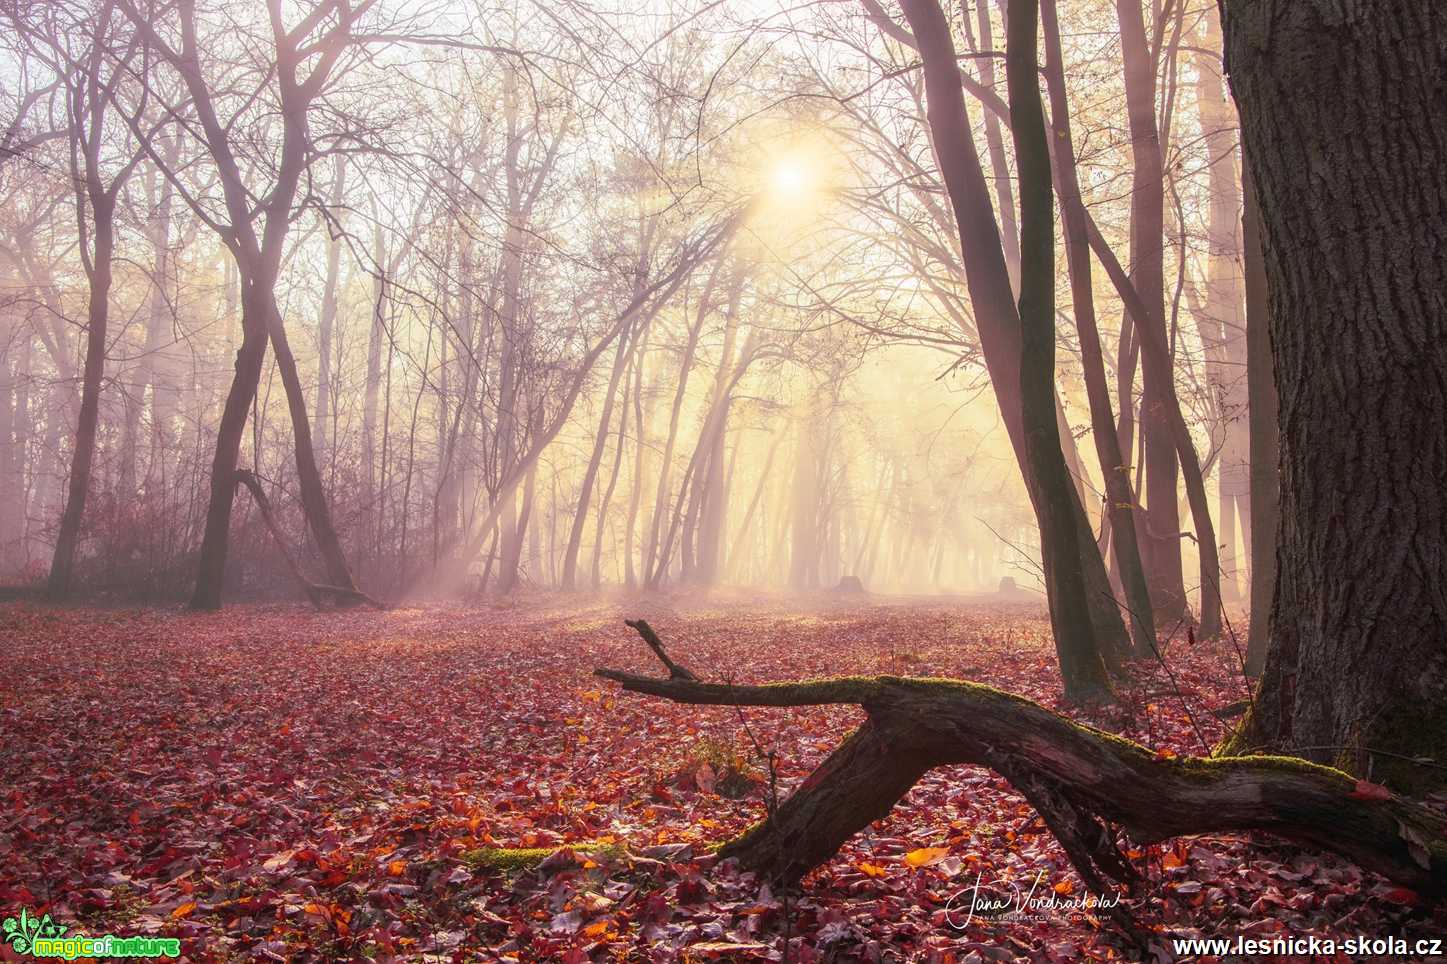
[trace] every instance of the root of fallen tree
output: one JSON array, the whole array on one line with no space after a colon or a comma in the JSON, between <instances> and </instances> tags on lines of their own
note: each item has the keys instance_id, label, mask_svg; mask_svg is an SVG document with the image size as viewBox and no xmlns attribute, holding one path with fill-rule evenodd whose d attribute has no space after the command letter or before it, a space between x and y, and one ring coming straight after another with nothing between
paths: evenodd
<instances>
[{"instance_id":1,"label":"root of fallen tree","mask_svg":"<svg viewBox=\"0 0 1447 964\"><path fill-rule=\"evenodd\" d=\"M868 717L768 818L726 845L719 853L773 880L791 884L832 857L851 836L887 814L929 768L955 764L983 764L1006 778L1037 810L1089 887L1104 894L1112 881L1131 885L1138 875L1119 847L1122 834L1141 844L1181 835L1250 830L1264 831L1334 852L1434 900L1447 897L1447 817L1423 805L1358 782L1344 772L1290 757L1166 758L1132 741L1071 721L1028 699L963 680L890 677L847 677L747 686L645 676L599 668L594 675L619 683L626 690L687 704L778 707L857 703Z\"/></svg>"}]
</instances>

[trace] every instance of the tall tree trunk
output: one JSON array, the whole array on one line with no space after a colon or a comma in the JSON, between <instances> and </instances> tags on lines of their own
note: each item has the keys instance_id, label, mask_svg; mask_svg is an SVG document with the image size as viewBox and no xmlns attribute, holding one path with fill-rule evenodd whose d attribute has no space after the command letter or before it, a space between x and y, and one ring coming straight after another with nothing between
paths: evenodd
<instances>
[{"instance_id":1,"label":"tall tree trunk","mask_svg":"<svg viewBox=\"0 0 1447 964\"><path fill-rule=\"evenodd\" d=\"M377 458L378 441L377 413L382 371L382 344L386 326L387 292L385 241L380 222L376 220L374 211L372 315L368 335L362 422L362 456L365 485L364 498L366 524L364 534L367 544L372 550L372 564L374 571L381 561L376 550L380 543L378 504L381 497L377 481L379 469Z\"/></svg>"},{"instance_id":2,"label":"tall tree trunk","mask_svg":"<svg viewBox=\"0 0 1447 964\"><path fill-rule=\"evenodd\" d=\"M340 267L341 239L338 234L329 238L327 246L326 270L318 333L318 377L312 437L324 458L329 450L328 428L331 418L333 332L338 312L338 294ZM336 154L330 205L332 217L340 219L345 196L346 154ZM328 223L327 228L330 233L333 227Z\"/></svg>"},{"instance_id":3,"label":"tall tree trunk","mask_svg":"<svg viewBox=\"0 0 1447 964\"><path fill-rule=\"evenodd\" d=\"M1055 0L1040 0L1046 53L1046 79L1050 95L1055 137L1053 159L1059 193L1070 282L1094 437L1106 494L1106 515L1111 531L1111 542L1131 621L1135 656L1149 656L1154 650L1154 620L1136 532L1135 495L1130 482L1128 464L1121 453L1109 393L1095 313L1085 214L1078 183Z\"/></svg>"},{"instance_id":4,"label":"tall tree trunk","mask_svg":"<svg viewBox=\"0 0 1447 964\"><path fill-rule=\"evenodd\" d=\"M221 608L225 564L229 540L229 525L236 486L236 471L247 418L259 383L268 337L267 315L272 309L270 286L253 281L243 282L241 311L242 343L237 352L233 378L218 427L210 479L210 498L199 559L196 583L190 604L193 609L214 610Z\"/></svg>"},{"instance_id":5,"label":"tall tree trunk","mask_svg":"<svg viewBox=\"0 0 1447 964\"><path fill-rule=\"evenodd\" d=\"M1061 448L1055 408L1055 296L1053 203L1047 135L1039 90L1037 42L1038 0L1011 0L1007 20L1007 80L1020 191L1021 263L1019 311L1021 326L1021 399L1027 452L1039 489L1038 512L1045 577L1052 627L1067 699L1092 701L1110 693L1104 667L1092 632L1071 504L1071 480Z\"/></svg>"},{"instance_id":6,"label":"tall tree trunk","mask_svg":"<svg viewBox=\"0 0 1447 964\"><path fill-rule=\"evenodd\" d=\"M636 394L641 391L641 370L643 356L646 355L649 332L646 328L640 339L635 339L634 347L630 352L629 366L623 377L623 401L619 417L618 438L614 462L608 483L597 513L590 579L590 584L593 589L599 588L601 581L601 561L606 519L620 475L626 449L629 408L629 384L633 385L635 412L641 423L641 401ZM630 515L630 531L624 547L624 558L630 560L631 526L632 519ZM635 430L638 434L637 448L642 449L641 424Z\"/></svg>"},{"instance_id":7,"label":"tall tree trunk","mask_svg":"<svg viewBox=\"0 0 1447 964\"><path fill-rule=\"evenodd\" d=\"M82 386L82 396L69 476L68 493L59 528L46 592L52 600L64 600L70 593L76 551L89 488L96 445L100 393L107 349L108 299L112 281L112 260L114 244L114 196L93 190L88 192L93 247L87 267L88 287L87 339Z\"/></svg>"},{"instance_id":8,"label":"tall tree trunk","mask_svg":"<svg viewBox=\"0 0 1447 964\"><path fill-rule=\"evenodd\" d=\"M564 557L561 588L570 591L576 588L576 573L582 535L586 521L593 488L605 451L619 384L625 370L630 353L629 331L625 330L618 339L612 368L604 396L602 409L593 447L581 483Z\"/></svg>"},{"instance_id":9,"label":"tall tree trunk","mask_svg":"<svg viewBox=\"0 0 1447 964\"><path fill-rule=\"evenodd\" d=\"M1016 204L999 120L993 112L985 111L983 121L992 182L1001 226L1002 243L1013 290L1019 294L1021 256L1020 235L1015 212ZM979 0L976 4L976 23L979 33L978 48L982 55L977 62L982 84L992 91L997 88L994 44L989 0ZM962 5L964 25L968 28L968 5ZM1007 7L1003 0L999 0L1000 10L1005 11Z\"/></svg>"},{"instance_id":10,"label":"tall tree trunk","mask_svg":"<svg viewBox=\"0 0 1447 964\"><path fill-rule=\"evenodd\" d=\"M1164 181L1162 151L1156 116L1155 89L1156 67L1146 33L1140 0L1117 0L1133 163L1131 206L1131 280L1150 315L1132 318L1137 330L1149 325L1166 340L1164 269ZM1146 506L1142 550L1156 620L1169 625L1184 619L1187 614L1179 532L1177 455L1167 412L1167 388L1174 376L1168 354L1164 360L1148 352L1142 356L1143 392L1140 430L1145 440Z\"/></svg>"},{"instance_id":11,"label":"tall tree trunk","mask_svg":"<svg viewBox=\"0 0 1447 964\"><path fill-rule=\"evenodd\" d=\"M8 576L13 562L12 553L17 541L17 494L22 491L21 476L24 464L22 444L17 444L17 416L23 414L17 411L15 404L18 364L13 365L8 352L0 356L0 490L8 494L0 502L0 576ZM7 321L0 333L7 345L15 346L22 338L28 343L29 332L17 333ZM4 284L5 276L0 274L0 284Z\"/></svg>"},{"instance_id":12,"label":"tall tree trunk","mask_svg":"<svg viewBox=\"0 0 1447 964\"><path fill-rule=\"evenodd\" d=\"M1036 499L1037 484L1025 453L1020 404L1020 321L1008 280L999 235L985 189L984 177L970 132L969 120L948 28L936 0L905 0L903 7L924 60L929 125L960 235L965 271L987 369L1032 502ZM1125 648L1129 637L1110 591L1103 561L1095 545L1085 511L1072 491L1069 497L1077 530L1076 544L1084 572L1094 637L1100 646L1113 651Z\"/></svg>"},{"instance_id":13,"label":"tall tree trunk","mask_svg":"<svg viewBox=\"0 0 1447 964\"><path fill-rule=\"evenodd\" d=\"M499 569L499 594L507 594L518 585L520 564L523 546L531 523L534 508L536 474L534 461L527 472L522 489L521 506L517 513L505 513L503 522L502 551Z\"/></svg>"},{"instance_id":14,"label":"tall tree trunk","mask_svg":"<svg viewBox=\"0 0 1447 964\"><path fill-rule=\"evenodd\" d=\"M657 564L664 520L669 514L668 509L671 504L670 480L673 454L676 446L679 422L699 338L707 315L712 306L713 290L723 263L721 258L713 267L700 297L699 305L679 362L679 371L670 416L668 433L661 459L657 489L643 559L643 579L648 586L655 586L663 576Z\"/></svg>"},{"instance_id":15,"label":"tall tree trunk","mask_svg":"<svg viewBox=\"0 0 1447 964\"><path fill-rule=\"evenodd\" d=\"M634 538L644 484L647 446L646 426L644 412L643 368L647 355L646 343L640 352L634 377L633 397L635 429L637 436L623 546L625 587L632 589L638 584L635 570ZM654 406L650 405L650 415Z\"/></svg>"},{"instance_id":16,"label":"tall tree trunk","mask_svg":"<svg viewBox=\"0 0 1447 964\"><path fill-rule=\"evenodd\" d=\"M166 348L171 317L171 229L174 186L170 180L152 168L145 177L147 201L155 197L154 207L146 231L152 250L152 277L147 301L145 354L140 367L140 378L128 394L121 457L119 490L123 497L129 497L136 491L137 461L140 451L140 418L149 391L151 426L147 474L154 472L158 462L166 457L169 447L169 427L176 401L176 389L166 361Z\"/></svg>"},{"instance_id":17,"label":"tall tree trunk","mask_svg":"<svg viewBox=\"0 0 1447 964\"><path fill-rule=\"evenodd\" d=\"M269 335L283 383L293 428L295 456L302 502L306 517L325 565L330 584L340 589L355 590L355 586L334 526L312 443L311 424L308 418L304 389L300 381L295 360L290 349L280 311L268 290L266 294L269 305L268 320Z\"/></svg>"},{"instance_id":18,"label":"tall tree trunk","mask_svg":"<svg viewBox=\"0 0 1447 964\"><path fill-rule=\"evenodd\" d=\"M1203 10L1205 50L1196 55L1198 108L1207 150L1209 202L1206 298L1202 320L1211 333L1202 339L1206 346L1207 381L1223 426L1217 473L1223 551L1220 576L1223 597L1239 599L1237 574L1243 567L1237 560L1233 520L1239 519L1244 542L1249 546L1252 519L1248 497L1250 474L1248 408L1246 321L1243 312L1241 281L1241 193L1236 156L1237 128L1225 87L1219 55L1222 41L1218 10L1212 3Z\"/></svg>"},{"instance_id":19,"label":"tall tree trunk","mask_svg":"<svg viewBox=\"0 0 1447 964\"><path fill-rule=\"evenodd\" d=\"M1342 4L1308 0L1280 5L1228 0L1223 4L1228 73L1240 113L1249 174L1259 205L1279 410L1281 485L1276 584L1265 673L1237 745L1280 747L1351 769L1409 792L1443 787L1447 770L1418 765L1415 758L1440 758L1447 739L1447 461L1447 259L1447 113L1442 106L1447 7L1433 0L1378 4Z\"/></svg>"}]
</instances>

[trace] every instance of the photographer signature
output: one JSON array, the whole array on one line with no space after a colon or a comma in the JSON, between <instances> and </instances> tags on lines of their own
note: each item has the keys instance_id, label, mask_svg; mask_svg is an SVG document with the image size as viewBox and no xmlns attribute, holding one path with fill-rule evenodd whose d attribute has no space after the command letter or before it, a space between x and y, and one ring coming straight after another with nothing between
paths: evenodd
<instances>
[{"instance_id":1,"label":"photographer signature","mask_svg":"<svg viewBox=\"0 0 1447 964\"><path fill-rule=\"evenodd\" d=\"M952 928L963 929L976 919L1004 919L1028 914L1035 915L1060 912L1071 914L1099 909L1106 910L1116 906L1121 899L1119 894L1098 895L1087 892L1080 894L1061 894L1051 887L1040 893L1040 886L1045 878L1045 870L1037 871L1028 891L1022 891L1018 882L1012 880L984 882L982 871L978 872L973 885L952 895L945 908L946 921Z\"/></svg>"}]
</instances>

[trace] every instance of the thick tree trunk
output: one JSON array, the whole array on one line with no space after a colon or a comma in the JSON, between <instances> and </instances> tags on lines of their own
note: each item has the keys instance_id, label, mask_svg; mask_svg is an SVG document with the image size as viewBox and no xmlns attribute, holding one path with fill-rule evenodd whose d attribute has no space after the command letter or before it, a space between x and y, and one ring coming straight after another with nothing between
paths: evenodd
<instances>
[{"instance_id":1,"label":"thick tree trunk","mask_svg":"<svg viewBox=\"0 0 1447 964\"><path fill-rule=\"evenodd\" d=\"M271 290L254 282L242 284L242 343L237 353L233 378L218 427L210 481L210 498L198 564L197 580L190 604L193 609L214 610L221 608L225 564L229 541L229 525L234 497L240 448L251 405L256 393L266 349L268 333L267 316L271 309Z\"/></svg>"},{"instance_id":2,"label":"thick tree trunk","mask_svg":"<svg viewBox=\"0 0 1447 964\"><path fill-rule=\"evenodd\" d=\"M968 681L889 677L851 677L753 686L702 682L681 677L657 678L600 668L595 674L629 690L688 704L785 707L828 704L859 704L869 718L850 736L767 818L719 851L767 877L791 883L833 856L846 840L886 814L926 771L939 765L986 765L1006 778L1037 809L1091 889L1104 891L1112 880L1129 884L1137 875L1115 841L1120 829L1136 842L1223 831L1263 830L1334 852L1429 896L1447 896L1447 817L1410 800L1359 793L1356 781L1341 771L1286 757L1165 758L1138 744L1065 718L1031 701Z\"/></svg>"},{"instance_id":3,"label":"thick tree trunk","mask_svg":"<svg viewBox=\"0 0 1447 964\"><path fill-rule=\"evenodd\" d=\"M1246 157L1260 212L1279 410L1281 486L1276 585L1266 665L1255 706L1235 744L1295 750L1403 788L1441 787L1447 770L1417 765L1415 757L1441 758L1447 739L1447 395L1447 216L1447 114L1441 102L1447 75L1447 5L1430 0L1384 4L1347 4L1308 0L1280 5L1230 0L1223 3L1228 72L1241 115Z\"/></svg>"},{"instance_id":4,"label":"thick tree trunk","mask_svg":"<svg viewBox=\"0 0 1447 964\"><path fill-rule=\"evenodd\" d=\"M1250 422L1250 494L1251 536L1250 615L1245 673L1258 678L1264 668L1268 646L1269 617L1275 585L1276 548L1280 475L1277 422L1278 400L1270 345L1268 292L1262 251L1259 213L1249 176L1243 178L1244 196L1243 226L1247 329L1247 370Z\"/></svg>"}]
</instances>

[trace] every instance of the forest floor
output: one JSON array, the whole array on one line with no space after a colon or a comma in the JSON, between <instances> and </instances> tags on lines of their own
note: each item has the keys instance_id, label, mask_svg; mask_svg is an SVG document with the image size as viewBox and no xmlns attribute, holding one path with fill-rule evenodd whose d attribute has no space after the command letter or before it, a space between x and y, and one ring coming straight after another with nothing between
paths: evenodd
<instances>
[{"instance_id":1,"label":"forest floor","mask_svg":"<svg viewBox=\"0 0 1447 964\"><path fill-rule=\"evenodd\" d=\"M1137 956L1085 902L1085 888L1033 811L991 771L962 767L933 770L892 813L786 896L713 857L710 849L766 813L770 752L781 796L823 758L861 717L856 707L783 710L688 707L622 693L590 675L600 665L656 674L660 667L622 618L647 617L680 662L709 679L749 682L851 673L952 676L979 680L1059 706L1059 682L1045 618L1036 609L955 600L717 595L702 597L602 598L524 597L514 605L316 613L296 607L233 606L220 614L0 605L0 915L42 914L85 934L178 936L188 959L671 960L779 958L787 933L791 960L1064 960ZM1149 881L1129 903L1140 922L1166 936L1447 934L1407 893L1340 859L1269 839L1222 835L1141 847L1130 854ZM1224 731L1210 711L1245 697L1235 644L1181 639L1166 652L1175 685L1158 665L1145 667L1118 707L1083 718L1169 754L1199 753ZM985 893L1030 895L1056 904L992 919L967 915L975 885ZM502 848L541 848L546 860Z\"/></svg>"}]
</instances>

